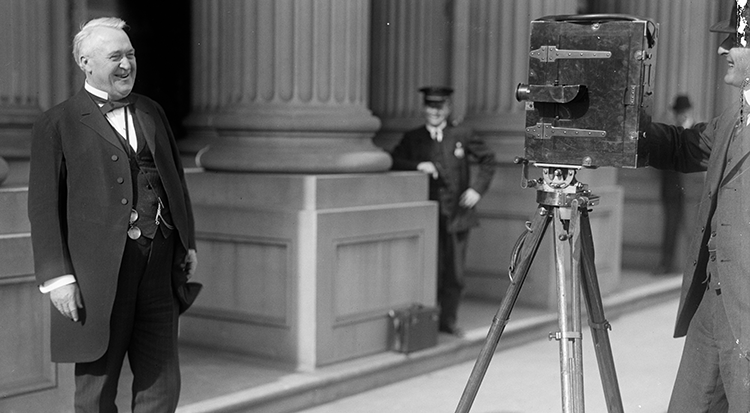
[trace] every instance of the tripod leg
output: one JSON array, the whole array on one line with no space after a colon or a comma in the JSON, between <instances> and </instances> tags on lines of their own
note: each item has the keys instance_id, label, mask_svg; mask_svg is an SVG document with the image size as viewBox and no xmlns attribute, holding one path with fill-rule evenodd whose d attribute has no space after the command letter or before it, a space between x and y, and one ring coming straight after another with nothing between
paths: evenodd
<instances>
[{"instance_id":1,"label":"tripod leg","mask_svg":"<svg viewBox=\"0 0 750 413\"><path fill-rule=\"evenodd\" d=\"M510 284L489 329L488 335L478 357L455 412L460 413L468 413L472 405L504 329L507 324L511 311L518 297L519 293L551 218L550 208L540 205L529 229L529 238L525 240L521 250L519 262L512 275Z\"/></svg>"},{"instance_id":2,"label":"tripod leg","mask_svg":"<svg viewBox=\"0 0 750 413\"><path fill-rule=\"evenodd\" d=\"M620 413L624 411L623 407L608 333L610 326L605 317L595 266L594 247L590 224L586 207L580 211L580 245L581 267L583 277L582 282L583 293L587 306L588 316L590 325L607 407L609 413Z\"/></svg>"},{"instance_id":3,"label":"tripod leg","mask_svg":"<svg viewBox=\"0 0 750 413\"><path fill-rule=\"evenodd\" d=\"M583 362L581 323L581 307L580 268L577 264L579 260L575 249L571 249L570 276L567 277L564 258L566 251L566 239L572 244L577 237L578 229L578 219L574 207L570 219L563 219L560 208L556 210L555 219L554 235L558 301L558 319L559 331L553 337L559 341L562 406L564 413L584 413ZM572 209L566 208L564 212L568 215ZM563 225L568 222L567 232Z\"/></svg>"}]
</instances>

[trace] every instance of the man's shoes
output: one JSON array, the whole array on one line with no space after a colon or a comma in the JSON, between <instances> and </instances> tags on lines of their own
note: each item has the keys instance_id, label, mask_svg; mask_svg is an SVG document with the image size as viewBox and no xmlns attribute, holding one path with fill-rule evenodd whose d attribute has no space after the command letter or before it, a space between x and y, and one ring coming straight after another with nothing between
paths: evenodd
<instances>
[{"instance_id":1,"label":"man's shoes","mask_svg":"<svg viewBox=\"0 0 750 413\"><path fill-rule=\"evenodd\" d=\"M459 328L454 325L442 325L439 327L439 331L443 333L449 334L460 338L464 337L465 334L462 329Z\"/></svg>"}]
</instances>

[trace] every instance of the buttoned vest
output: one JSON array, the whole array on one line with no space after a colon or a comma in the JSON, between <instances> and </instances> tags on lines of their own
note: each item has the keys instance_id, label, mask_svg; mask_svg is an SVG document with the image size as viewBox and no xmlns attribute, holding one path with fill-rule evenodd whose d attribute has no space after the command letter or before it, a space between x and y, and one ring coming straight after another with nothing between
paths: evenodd
<instances>
[{"instance_id":1,"label":"buttoned vest","mask_svg":"<svg viewBox=\"0 0 750 413\"><path fill-rule=\"evenodd\" d=\"M152 240L157 230L161 229L165 238L169 236L173 227L166 194L151 151L145 138L143 130L132 106L127 109L132 111L138 146L137 154L122 136L118 133L121 142L128 156L133 187L133 205L138 214L138 218L134 223L141 231L141 235Z\"/></svg>"}]
</instances>

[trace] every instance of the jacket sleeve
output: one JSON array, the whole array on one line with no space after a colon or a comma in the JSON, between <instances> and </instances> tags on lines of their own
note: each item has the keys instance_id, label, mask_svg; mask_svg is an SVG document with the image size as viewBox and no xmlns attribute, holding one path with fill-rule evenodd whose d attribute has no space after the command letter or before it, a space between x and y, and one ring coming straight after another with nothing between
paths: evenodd
<instances>
[{"instance_id":1,"label":"jacket sleeve","mask_svg":"<svg viewBox=\"0 0 750 413\"><path fill-rule=\"evenodd\" d=\"M179 177L180 183L184 197L184 202L187 213L187 218L188 232L187 236L188 240L188 248L196 250L195 227L192 205L190 198L188 189L184 174L184 168L181 161L180 152L167 117L162 107L157 102L152 101L154 105L157 109L160 117L167 131L172 154L172 158Z\"/></svg>"},{"instance_id":2,"label":"jacket sleeve","mask_svg":"<svg viewBox=\"0 0 750 413\"><path fill-rule=\"evenodd\" d=\"M651 123L648 127L644 138L638 141L638 156L645 160L644 165L659 169L672 170L684 173L705 171L708 165L708 161L714 141L719 117L707 123L699 123L688 129L676 126L660 123Z\"/></svg>"},{"instance_id":3,"label":"jacket sleeve","mask_svg":"<svg viewBox=\"0 0 750 413\"><path fill-rule=\"evenodd\" d=\"M390 153L392 160L391 170L416 170L418 165L422 161L415 152L413 142L413 135L408 131L394 149Z\"/></svg>"},{"instance_id":4,"label":"jacket sleeve","mask_svg":"<svg viewBox=\"0 0 750 413\"><path fill-rule=\"evenodd\" d=\"M66 170L60 134L46 112L34 125L32 129L31 154L28 199L28 214L31 226L31 236L37 282L40 285L49 280L67 274L75 274L71 259L67 241L66 207L67 201Z\"/></svg>"},{"instance_id":5,"label":"jacket sleeve","mask_svg":"<svg viewBox=\"0 0 750 413\"><path fill-rule=\"evenodd\" d=\"M467 149L469 154L478 166L478 173L470 186L482 195L486 192L494 176L495 168L495 155L482 139L478 137L472 131L466 143Z\"/></svg>"}]
</instances>

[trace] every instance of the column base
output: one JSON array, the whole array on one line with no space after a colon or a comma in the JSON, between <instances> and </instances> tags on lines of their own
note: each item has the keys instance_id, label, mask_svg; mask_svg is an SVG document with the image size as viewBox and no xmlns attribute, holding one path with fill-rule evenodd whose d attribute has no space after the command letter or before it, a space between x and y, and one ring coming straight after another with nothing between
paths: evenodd
<instances>
[{"instance_id":1,"label":"column base","mask_svg":"<svg viewBox=\"0 0 750 413\"><path fill-rule=\"evenodd\" d=\"M9 166L7 162L1 157L0 158L0 184L2 184L7 178L9 174Z\"/></svg>"},{"instance_id":2,"label":"column base","mask_svg":"<svg viewBox=\"0 0 750 413\"><path fill-rule=\"evenodd\" d=\"M319 173L346 173L383 172L389 170L392 161L389 154L373 145L369 136L352 138L349 134L344 138L311 136L305 133L305 136L267 137L223 137L217 142L204 147L195 157L198 165L210 171L304 173L314 174Z\"/></svg>"}]
</instances>

